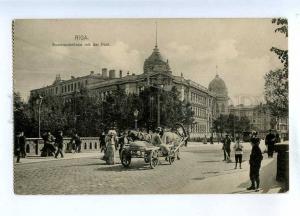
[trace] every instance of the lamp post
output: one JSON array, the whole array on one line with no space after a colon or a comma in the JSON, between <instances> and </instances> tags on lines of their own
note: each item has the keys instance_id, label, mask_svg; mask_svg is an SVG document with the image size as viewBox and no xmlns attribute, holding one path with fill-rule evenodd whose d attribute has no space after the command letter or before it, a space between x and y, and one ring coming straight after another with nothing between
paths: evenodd
<instances>
[{"instance_id":1,"label":"lamp post","mask_svg":"<svg viewBox=\"0 0 300 216\"><path fill-rule=\"evenodd\" d=\"M41 127L40 128L41 121L40 116L41 110L41 106L43 99L43 97L41 96L39 96L38 101L38 136L40 139L41 135L40 131Z\"/></svg>"},{"instance_id":2,"label":"lamp post","mask_svg":"<svg viewBox=\"0 0 300 216\"><path fill-rule=\"evenodd\" d=\"M164 86L162 85L160 85L158 89L157 102L157 127L160 127L160 116L161 118L160 113L160 97L161 91L162 91Z\"/></svg>"},{"instance_id":3,"label":"lamp post","mask_svg":"<svg viewBox=\"0 0 300 216\"><path fill-rule=\"evenodd\" d=\"M137 118L139 113L140 112L136 109L133 114L134 114L135 120L135 130L137 130Z\"/></svg>"},{"instance_id":4,"label":"lamp post","mask_svg":"<svg viewBox=\"0 0 300 216\"><path fill-rule=\"evenodd\" d=\"M79 115L77 115L77 103L76 105L77 101L77 94L81 92L77 89L76 88L74 95L74 129L77 133L77 117L81 116Z\"/></svg>"}]
</instances>

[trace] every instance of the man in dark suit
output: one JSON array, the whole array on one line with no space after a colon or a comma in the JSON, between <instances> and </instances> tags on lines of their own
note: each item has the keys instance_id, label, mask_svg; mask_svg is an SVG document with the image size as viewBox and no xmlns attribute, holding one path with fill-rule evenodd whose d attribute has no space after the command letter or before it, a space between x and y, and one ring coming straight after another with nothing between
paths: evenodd
<instances>
[{"instance_id":1,"label":"man in dark suit","mask_svg":"<svg viewBox=\"0 0 300 216\"><path fill-rule=\"evenodd\" d=\"M21 130L19 138L20 150L21 157L24 158L26 157L26 148L25 150L26 142L26 137L24 136L24 132L22 131Z\"/></svg>"},{"instance_id":2,"label":"man in dark suit","mask_svg":"<svg viewBox=\"0 0 300 216\"><path fill-rule=\"evenodd\" d=\"M62 131L58 131L58 133L55 139L55 143L57 147L57 151L55 155L55 157L56 159L59 154L60 154L62 159L64 157L63 152L63 133Z\"/></svg>"},{"instance_id":3,"label":"man in dark suit","mask_svg":"<svg viewBox=\"0 0 300 216\"><path fill-rule=\"evenodd\" d=\"M260 140L257 136L257 132L254 132L250 141L251 141L252 148L250 156L249 165L250 163L250 174L249 174L251 182L251 186L246 189L248 190L252 190L259 191L259 187L260 183L259 173L261 165L261 162L263 158L261 150L259 146ZM256 182L256 186L255 184Z\"/></svg>"},{"instance_id":4,"label":"man in dark suit","mask_svg":"<svg viewBox=\"0 0 300 216\"><path fill-rule=\"evenodd\" d=\"M271 158L273 157L274 150L274 146L276 142L276 137L272 132L270 129L269 132L266 137L265 140L265 144L267 147L268 157Z\"/></svg>"},{"instance_id":5,"label":"man in dark suit","mask_svg":"<svg viewBox=\"0 0 300 216\"><path fill-rule=\"evenodd\" d=\"M74 144L74 152L79 153L81 152L81 141L82 143L81 139L77 133L75 133L71 140L71 144L72 143L74 142L75 146Z\"/></svg>"},{"instance_id":6,"label":"man in dark suit","mask_svg":"<svg viewBox=\"0 0 300 216\"><path fill-rule=\"evenodd\" d=\"M224 160L229 162L231 161L230 157L231 147L231 140L228 134L227 133L223 142L224 154Z\"/></svg>"}]
</instances>

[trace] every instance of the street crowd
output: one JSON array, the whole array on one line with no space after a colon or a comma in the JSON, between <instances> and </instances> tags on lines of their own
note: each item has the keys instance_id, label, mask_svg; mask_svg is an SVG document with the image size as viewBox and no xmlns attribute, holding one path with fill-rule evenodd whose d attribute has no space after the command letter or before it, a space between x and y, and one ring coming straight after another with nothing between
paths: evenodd
<instances>
[{"instance_id":1,"label":"street crowd","mask_svg":"<svg viewBox=\"0 0 300 216\"><path fill-rule=\"evenodd\" d=\"M111 165L116 163L116 152L118 152L121 159L121 153L125 145L131 142L145 141L159 147L164 153L167 156L170 151L169 146L174 140L172 137L172 131L165 131L159 127L153 131L139 130L129 130L117 132L116 128L112 128L106 132L103 130L100 134L99 138L100 144L100 152L104 152L104 156L101 159L105 160L107 164ZM259 175L263 153L259 145L260 143L260 139L257 132L254 131L251 135L250 142L252 147L249 161L250 169L249 178L250 176L251 186L246 189L251 190L259 191L260 180ZM60 155L62 159L64 156L63 132L60 130L53 136L50 131L46 131L42 136L44 144L43 148L41 150L41 157L52 156L56 158ZM243 149L244 147L239 137L232 137L228 134L226 134L224 139L221 139L225 162L231 162L231 149L233 149L235 161L235 170L238 166L242 170ZM20 163L20 158L26 158L26 138L23 131L17 133L15 141L15 153L17 157L16 163ZM269 158L273 158L275 143L280 142L279 136L270 130L265 139L266 151ZM77 133L74 133L66 147L66 150L73 153L81 153L81 139ZM230 146L233 142L233 147ZM177 159L180 159L179 154ZM204 142L206 144L205 139Z\"/></svg>"},{"instance_id":2,"label":"street crowd","mask_svg":"<svg viewBox=\"0 0 300 216\"><path fill-rule=\"evenodd\" d=\"M259 171L260 173L261 162L263 159L263 153L259 145L261 140L260 139L257 132L253 131L251 135L250 142L252 147L249 160L250 170L249 175L251 183L251 186L246 189L251 190L259 191L260 182ZM274 151L274 147L276 143L280 142L279 135L274 133L271 129L265 138L265 144L267 148L266 152L267 152L269 158L273 158ZM241 170L242 168L243 150L244 146L241 142L240 137L236 137L234 143L233 148L235 160L235 165L234 169L237 169L238 164ZM220 139L223 145L222 148L224 155L224 161L231 162L231 145L233 138L230 138L229 134L226 134L224 139Z\"/></svg>"}]
</instances>

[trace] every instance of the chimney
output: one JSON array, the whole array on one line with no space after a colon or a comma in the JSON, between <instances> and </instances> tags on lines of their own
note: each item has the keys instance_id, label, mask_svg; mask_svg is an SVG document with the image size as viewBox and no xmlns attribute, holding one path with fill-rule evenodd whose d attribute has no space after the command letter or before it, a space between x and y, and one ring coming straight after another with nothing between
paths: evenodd
<instances>
[{"instance_id":1,"label":"chimney","mask_svg":"<svg viewBox=\"0 0 300 216\"><path fill-rule=\"evenodd\" d=\"M122 70L120 70L119 73L119 78L122 78Z\"/></svg>"},{"instance_id":2,"label":"chimney","mask_svg":"<svg viewBox=\"0 0 300 216\"><path fill-rule=\"evenodd\" d=\"M109 70L109 78L115 78L115 70Z\"/></svg>"},{"instance_id":3,"label":"chimney","mask_svg":"<svg viewBox=\"0 0 300 216\"><path fill-rule=\"evenodd\" d=\"M103 78L107 78L108 74L107 73L107 68L102 68L102 76Z\"/></svg>"}]
</instances>

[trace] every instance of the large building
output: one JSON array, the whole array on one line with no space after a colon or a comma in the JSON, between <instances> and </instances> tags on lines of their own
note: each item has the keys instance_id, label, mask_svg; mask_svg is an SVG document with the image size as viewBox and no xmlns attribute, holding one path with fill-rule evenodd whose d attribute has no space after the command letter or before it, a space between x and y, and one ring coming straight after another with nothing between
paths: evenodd
<instances>
[{"instance_id":1,"label":"large building","mask_svg":"<svg viewBox=\"0 0 300 216\"><path fill-rule=\"evenodd\" d=\"M243 117L247 117L249 119L250 123L250 131L255 131L259 132L260 136L263 138L270 129L275 130L280 134L281 138L286 139L288 138L288 118L278 118L277 120L273 117L268 109L265 104L255 105L247 105L239 104L241 105L233 106L228 106L228 111L229 113L239 117L239 118ZM278 122L274 122L274 120L276 121Z\"/></svg>"},{"instance_id":2,"label":"large building","mask_svg":"<svg viewBox=\"0 0 300 216\"><path fill-rule=\"evenodd\" d=\"M191 107L194 112L195 123L190 126L190 137L203 137L210 134L214 117L215 118L221 114L228 114L228 100L229 100L227 88L223 80L217 75L211 82L207 88L191 80L184 78L182 72L180 76L173 75L171 68L167 59L162 58L156 42L156 44L151 54L144 62L143 73L139 74L130 74L128 71L125 75L121 69L116 76L116 70L107 70L107 68L102 68L101 73L90 72L90 74L82 77L72 77L68 80L62 80L58 74L52 85L37 89L31 90L31 95L45 95L49 94L63 97L65 101L71 100L72 95L82 87L86 88L91 95L104 99L106 95L115 90L120 89L124 90L127 94L132 93L138 94L147 86L158 86L163 90L170 91L174 85L180 93L180 100L191 103Z\"/></svg>"}]
</instances>

